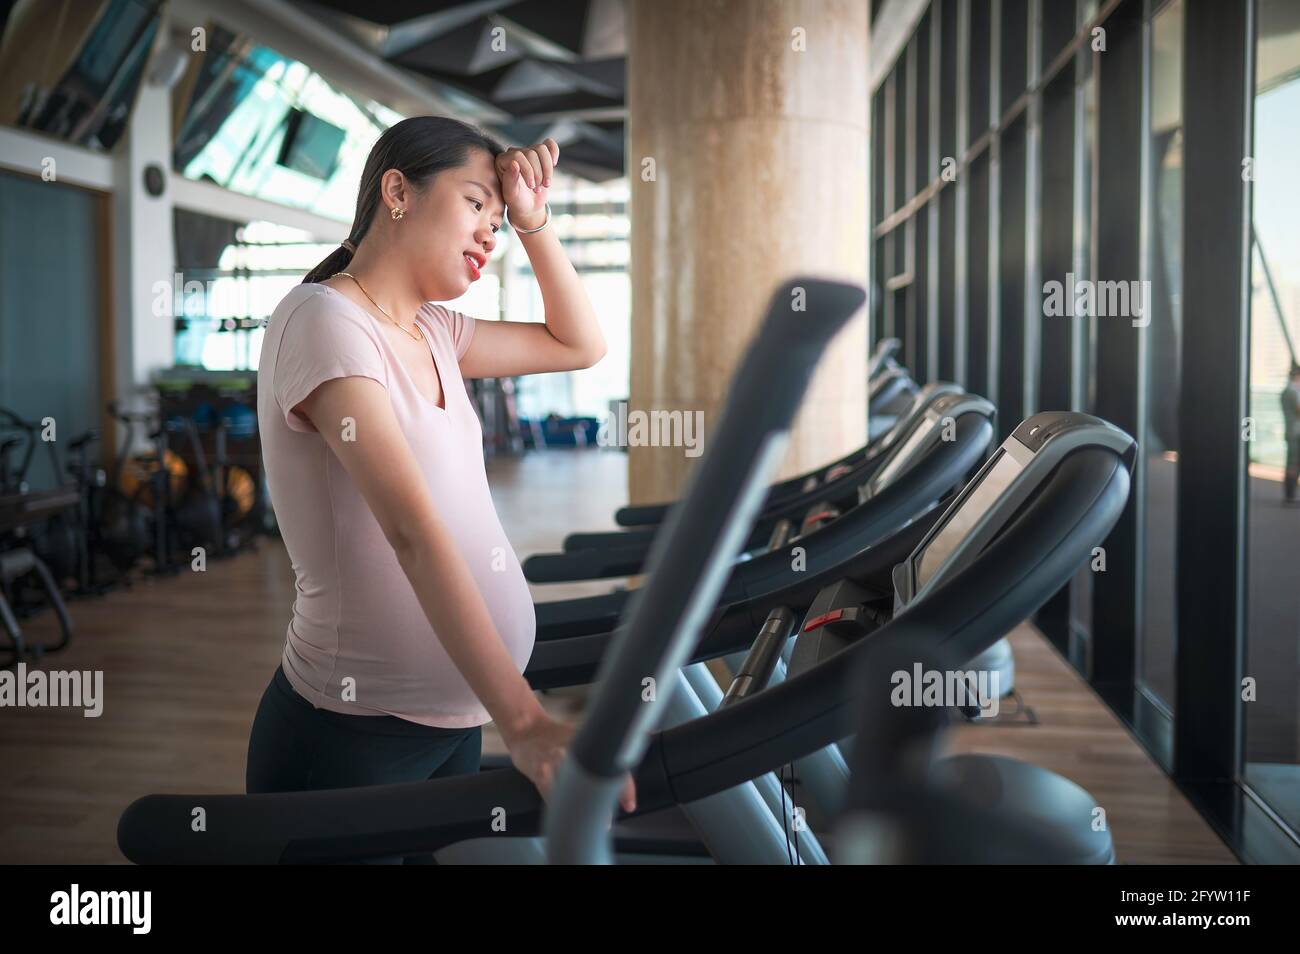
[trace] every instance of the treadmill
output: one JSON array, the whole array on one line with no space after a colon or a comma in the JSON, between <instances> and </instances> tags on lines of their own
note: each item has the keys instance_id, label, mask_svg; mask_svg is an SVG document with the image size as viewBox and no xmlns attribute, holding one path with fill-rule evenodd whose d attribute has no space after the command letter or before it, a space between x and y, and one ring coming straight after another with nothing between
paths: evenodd
<instances>
[{"instance_id":1,"label":"treadmill","mask_svg":"<svg viewBox=\"0 0 1300 954\"><path fill-rule=\"evenodd\" d=\"M813 503L797 526L790 520L777 527L766 551L729 565L718 607L698 649L700 660L744 650L768 612L778 604L806 608L822 585L841 577L879 576L908 554L940 511L940 502L962 484L983 460L993 439L993 405L981 398L964 393L945 395L935 402L909 435L883 461L878 473L843 496ZM640 590L620 590L612 593L536 604L537 642L525 675L537 689L590 682L617 621Z\"/></svg>"},{"instance_id":2,"label":"treadmill","mask_svg":"<svg viewBox=\"0 0 1300 954\"><path fill-rule=\"evenodd\" d=\"M905 369L896 365L886 368L868 383L868 438L873 439L886 432L895 424L898 416L903 414L919 388Z\"/></svg>"},{"instance_id":3,"label":"treadmill","mask_svg":"<svg viewBox=\"0 0 1300 954\"><path fill-rule=\"evenodd\" d=\"M875 438L864 447L805 474L776 483L770 487L762 509L763 516L775 508L816 492L817 488L856 472L859 480L865 477L884 454L892 448L908 423L923 411L933 399L947 393L957 393L962 390L959 385L948 382L934 382L923 387L916 394L906 413L899 416L896 426ZM577 549L640 542L648 544L671 508L672 503L624 506L615 512L615 521L625 530L570 534L565 540L563 548L566 552Z\"/></svg>"},{"instance_id":4,"label":"treadmill","mask_svg":"<svg viewBox=\"0 0 1300 954\"><path fill-rule=\"evenodd\" d=\"M888 590L891 567L906 556L941 510L940 500L961 486L983 459L992 440L994 407L982 398L958 392L941 395L881 462L875 476L852 490L849 498L815 502L800 525L785 521L772 538L768 550L736 565L708 630L683 673L681 693L699 700L678 714L684 720L718 708L724 691L702 660L740 655L753 640L756 627L779 626L768 611L779 606L790 614L803 613L826 583L848 576L882 592ZM524 674L535 690L591 683L612 638L609 632L563 634L542 630ZM796 766L816 808L824 815L842 803L849 773L841 753L833 746ZM981 658L981 665L999 671L1000 685L1009 693L1014 685L1014 658L1008 642L1000 641ZM788 655L774 662L768 677L783 679ZM507 756L486 755L484 766L499 767L509 764ZM779 815L779 790L764 790ZM734 672L741 659L726 658ZM850 508L840 515L839 504Z\"/></svg>"},{"instance_id":5,"label":"treadmill","mask_svg":"<svg viewBox=\"0 0 1300 954\"><path fill-rule=\"evenodd\" d=\"M857 619L867 635L831 651L806 653L807 665L786 681L684 725L657 732L657 713L635 691L647 673L661 675L681 666L696 636L699 604L721 585L718 570L699 582L685 575L702 569L690 559L697 542L689 531L677 532L657 556L645 599L648 608L633 615L605 666L587 714L561 768L545 818L548 860L558 863L607 863L611 857L608 827L615 816L623 771L636 769L640 812L671 801L685 803L781 766L848 734L859 686L853 680L868 653L893 652L897 661L971 659L1036 610L1073 577L1118 521L1127 500L1136 446L1130 435L1088 414L1048 411L1021 423L892 574L898 614L878 629L865 614ZM1109 830L1093 830L1096 800L1070 781L1039 767L1009 759L969 756L945 770L993 814L1029 813L1070 863L1109 864L1115 859ZM654 800L641 806L640 792Z\"/></svg>"},{"instance_id":6,"label":"treadmill","mask_svg":"<svg viewBox=\"0 0 1300 954\"><path fill-rule=\"evenodd\" d=\"M868 361L867 370L867 378L869 382L889 367L898 367L896 357L902 348L902 341L895 337L888 337L878 341Z\"/></svg>"},{"instance_id":7,"label":"treadmill","mask_svg":"<svg viewBox=\"0 0 1300 954\"><path fill-rule=\"evenodd\" d=\"M641 703L646 673L666 687L694 644L757 506L765 476L779 459L782 441L817 354L840 324L810 310L800 323L821 322L784 338L765 337L747 358L727 406L744 410L725 414L714 445L651 559L650 581L635 599L602 668L597 697L572 747L547 814L553 854L562 861L579 844L601 847L606 821L613 813L624 765L636 767L639 817L674 805L692 804L730 790L848 735L855 689L848 677L865 646L939 642L960 659L976 656L1063 586L1117 521L1127 496L1133 442L1115 428L1083 415L1041 415L1020 426L906 559L916 564L914 599L887 625L786 681L671 729L655 732L671 693ZM542 801L529 780L509 768L473 776L342 790L251 795L149 795L128 806L118 825L119 847L137 863L287 863L349 861L390 854L443 853L462 846L489 855L507 841L532 838L540 831ZM792 360L799 371L773 393L764 373ZM603 819L578 804L594 793L608 811ZM206 831L191 828L196 806L205 810ZM811 302L830 284L807 279ZM946 555L937 562L925 558L930 545ZM1073 832L1074 818L1059 821Z\"/></svg>"},{"instance_id":8,"label":"treadmill","mask_svg":"<svg viewBox=\"0 0 1300 954\"><path fill-rule=\"evenodd\" d=\"M838 464L824 471L821 477L808 477L800 493L787 495L775 503L769 497L745 544L745 551L755 550L770 541L773 531L781 521L799 519L811 506L828 500L848 504L860 485L879 469L891 452L914 433L915 428L925 423L935 403L945 396L963 394L959 385L940 382L928 385L919 392L911 408L888 433L875 442L852 464ZM632 575L640 571L659 526L639 529L594 533L574 533L565 538L563 554L535 554L524 561L523 570L529 582L538 583ZM948 402L949 413L957 404Z\"/></svg>"},{"instance_id":9,"label":"treadmill","mask_svg":"<svg viewBox=\"0 0 1300 954\"><path fill-rule=\"evenodd\" d=\"M1054 824L1055 819L1073 814L1090 814L1095 802L1086 791L1061 776L1047 774L1011 759L980 754L939 757L950 721L948 710L937 707L898 706L890 701L896 685L895 674L919 665L926 671L951 671L961 664L937 645L870 644L851 680L859 689L859 712L852 761L852 779L846 805L829 840L834 857L839 864L1069 864L1092 859L1102 863L1114 856L1104 833L1090 834L1076 827Z\"/></svg>"}]
</instances>

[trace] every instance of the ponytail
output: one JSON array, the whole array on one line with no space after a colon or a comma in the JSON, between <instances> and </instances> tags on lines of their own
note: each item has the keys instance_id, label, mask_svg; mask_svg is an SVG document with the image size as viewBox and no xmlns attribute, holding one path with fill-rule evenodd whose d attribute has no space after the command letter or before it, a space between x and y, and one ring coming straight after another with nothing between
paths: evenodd
<instances>
[{"instance_id":1,"label":"ponytail","mask_svg":"<svg viewBox=\"0 0 1300 954\"><path fill-rule=\"evenodd\" d=\"M301 283L319 283L346 269L353 257L353 252L341 244L304 277Z\"/></svg>"}]
</instances>

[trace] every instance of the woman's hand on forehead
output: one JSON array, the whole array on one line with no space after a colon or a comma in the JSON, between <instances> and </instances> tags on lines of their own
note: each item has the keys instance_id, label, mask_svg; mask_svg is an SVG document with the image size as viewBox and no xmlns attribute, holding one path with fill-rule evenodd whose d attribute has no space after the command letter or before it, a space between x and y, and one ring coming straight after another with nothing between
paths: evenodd
<instances>
[{"instance_id":1,"label":"woman's hand on forehead","mask_svg":"<svg viewBox=\"0 0 1300 954\"><path fill-rule=\"evenodd\" d=\"M495 157L494 164L501 183L503 199L509 212L522 215L539 211L545 207L547 192L551 184L553 172L558 163L560 149L554 139L548 138L542 142L528 147L509 149Z\"/></svg>"}]
</instances>

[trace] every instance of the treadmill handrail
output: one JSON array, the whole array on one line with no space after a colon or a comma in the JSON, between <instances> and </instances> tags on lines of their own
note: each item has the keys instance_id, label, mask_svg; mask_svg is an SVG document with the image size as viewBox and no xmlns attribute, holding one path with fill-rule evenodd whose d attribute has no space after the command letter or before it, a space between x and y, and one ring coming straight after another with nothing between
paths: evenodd
<instances>
[{"instance_id":1,"label":"treadmill handrail","mask_svg":"<svg viewBox=\"0 0 1300 954\"><path fill-rule=\"evenodd\" d=\"M839 577L883 574L887 582L895 564L907 557L915 545L909 544L898 554L892 542L928 532L928 526L944 509L944 499L984 457L994 434L989 419L975 407L957 417L955 440L938 444L907 471L907 479L896 481L840 517L790 545L803 548L804 566L794 579L791 575L792 549L773 551L736 564L722 594L722 601L738 605L731 608L758 613L757 624L775 603L799 600L797 595ZM538 689L593 681L596 664L603 658L613 625L602 628L569 624L569 634L539 640L524 675ZM747 642L718 648L711 632L702 639L692 661L746 648ZM563 601L564 607L579 611L584 601L603 606L611 600L611 594ZM572 641L580 636L584 640L580 652L555 645Z\"/></svg>"},{"instance_id":2,"label":"treadmill handrail","mask_svg":"<svg viewBox=\"0 0 1300 954\"><path fill-rule=\"evenodd\" d=\"M810 478L817 478L819 484L831 469L845 465L850 466L860 479L868 474L867 465L874 467L881 455L893 447L901 433L936 399L950 393L962 393L962 386L949 382L933 382L922 387L915 395L912 404L887 431L850 453L808 472L776 483L771 486L763 506L764 517L776 507L783 506L796 499L802 500L808 493L802 485ZM627 530L641 527L656 526L661 522L672 502L624 506L615 512L615 521Z\"/></svg>"},{"instance_id":3,"label":"treadmill handrail","mask_svg":"<svg viewBox=\"0 0 1300 954\"><path fill-rule=\"evenodd\" d=\"M983 555L902 611L880 630L810 669L755 696L709 716L666 730L658 736L667 778L678 801L690 801L768 770L848 735L854 726L849 707L858 690L849 679L869 644L889 640L905 646L935 644L960 659L971 660L1039 608L1070 579L1118 520L1128 496L1129 474L1123 462L1108 448L1083 448L1066 460L1024 509L1020 518L987 547Z\"/></svg>"},{"instance_id":4,"label":"treadmill handrail","mask_svg":"<svg viewBox=\"0 0 1300 954\"><path fill-rule=\"evenodd\" d=\"M910 466L901 479L891 483L835 520L790 543L790 547L803 547L806 557L805 573L810 576L831 564L841 564L884 539L928 510L929 506L963 483L967 473L980 462L992 440L993 432L989 419L978 410L972 410L956 418L960 440L937 442L927 454ZM736 587L743 587L746 594L755 595L776 566L789 570L790 557L788 549L761 554L736 566L733 572Z\"/></svg>"},{"instance_id":5,"label":"treadmill handrail","mask_svg":"<svg viewBox=\"0 0 1300 954\"><path fill-rule=\"evenodd\" d=\"M524 563L524 571L530 582L538 583L609 578L634 575L641 572L653 542L653 536L648 540L532 555ZM800 517L807 508L815 503L826 502L836 506L856 506L859 489L874 480L908 442L900 439L877 454L870 454L847 472L830 481L779 504L766 506L754 529L765 530L782 519ZM934 390L927 401L895 429L900 436L909 434L939 405L947 405L946 415L955 418L967 413L981 412L992 420L996 412L994 406L983 398L957 390ZM892 483L908 471L910 467L894 476ZM751 534L750 545L759 545Z\"/></svg>"},{"instance_id":6,"label":"treadmill handrail","mask_svg":"<svg viewBox=\"0 0 1300 954\"><path fill-rule=\"evenodd\" d=\"M868 360L867 374L869 379L880 371L887 363L894 359L902 347L902 341L896 337L888 337L878 340Z\"/></svg>"},{"instance_id":7,"label":"treadmill handrail","mask_svg":"<svg viewBox=\"0 0 1300 954\"><path fill-rule=\"evenodd\" d=\"M913 403L884 434L850 454L798 477L772 485L763 504L762 520L776 520L806 506L823 495L867 480L920 417L938 400L949 394L963 394L961 385L946 381L935 381L918 390ZM581 546L650 546L651 539L620 541L619 534L635 534L657 526L672 503L652 503L618 508L614 519L625 529L601 534L568 534L572 537L600 537L599 542L585 543ZM838 467L848 467L849 471L826 483L826 474ZM802 485L810 478L816 478L816 486L806 489ZM565 541L564 552L572 552L573 548Z\"/></svg>"},{"instance_id":8,"label":"treadmill handrail","mask_svg":"<svg viewBox=\"0 0 1300 954\"><path fill-rule=\"evenodd\" d=\"M764 320L736 372L708 450L691 476L685 497L672 511L647 560L649 580L634 594L602 664L588 712L560 766L547 815L548 857L555 862L607 862L610 857L608 829L625 771L636 765L669 700L660 701L653 687L671 688L673 674L683 665L716 601L785 448L788 431L825 347L865 302L865 292L860 286L802 277L785 282L772 296Z\"/></svg>"}]
</instances>

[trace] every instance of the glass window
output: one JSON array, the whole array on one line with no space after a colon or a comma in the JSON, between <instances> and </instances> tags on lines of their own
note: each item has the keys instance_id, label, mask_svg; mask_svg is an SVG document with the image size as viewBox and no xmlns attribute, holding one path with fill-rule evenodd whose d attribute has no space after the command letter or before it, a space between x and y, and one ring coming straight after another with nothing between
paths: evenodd
<instances>
[{"instance_id":1,"label":"glass window","mask_svg":"<svg viewBox=\"0 0 1300 954\"><path fill-rule=\"evenodd\" d=\"M402 119L402 115L374 101L362 101L334 87L305 64L290 59L265 46L246 47L231 34L214 27L210 31L210 51L193 86L172 159L179 173L190 179L211 181L233 190L350 222L355 212L356 186L371 146L381 132ZM297 110L308 115L320 141L329 143L320 177L279 163L281 149Z\"/></svg>"},{"instance_id":2,"label":"glass window","mask_svg":"<svg viewBox=\"0 0 1300 954\"><path fill-rule=\"evenodd\" d=\"M1176 618L1176 519L1181 339L1183 128L1182 85L1183 57L1183 2L1175 0L1152 19L1150 57L1150 119L1148 138L1147 240L1144 255L1144 288L1149 290L1149 323L1145 329L1146 418L1141 429L1144 537L1141 638L1139 642L1139 685L1160 704L1171 709L1175 691L1174 678Z\"/></svg>"},{"instance_id":3,"label":"glass window","mask_svg":"<svg viewBox=\"0 0 1300 954\"><path fill-rule=\"evenodd\" d=\"M1078 25L1076 21L1078 14L1073 0L1057 0L1042 5L1040 15L1041 55L1041 67L1045 70L1073 38Z\"/></svg>"},{"instance_id":4,"label":"glass window","mask_svg":"<svg viewBox=\"0 0 1300 954\"><path fill-rule=\"evenodd\" d=\"M969 67L967 80L969 93L969 137L972 144L991 126L990 105L990 67L991 7L990 3L977 1L969 4Z\"/></svg>"},{"instance_id":5,"label":"glass window","mask_svg":"<svg viewBox=\"0 0 1300 954\"><path fill-rule=\"evenodd\" d=\"M999 82L1000 94L993 120L997 121L1025 91L1028 84L1028 53L1027 49L1029 5L1028 0L1003 0L1000 13Z\"/></svg>"},{"instance_id":6,"label":"glass window","mask_svg":"<svg viewBox=\"0 0 1300 954\"><path fill-rule=\"evenodd\" d=\"M1076 90L1076 122L1080 146L1076 150L1075 178L1074 249L1075 272L1082 278L1093 279L1095 249L1093 243L1093 178L1096 173L1097 127L1097 75L1094 66L1097 55L1088 44L1083 44L1076 55L1075 72L1078 79ZM1072 408L1081 410L1093 407L1095 362L1091 356L1095 354L1096 320L1075 327L1079 374L1072 383ZM1078 7L1079 26L1083 27L1095 13L1095 0L1090 0Z\"/></svg>"},{"instance_id":7,"label":"glass window","mask_svg":"<svg viewBox=\"0 0 1300 954\"><path fill-rule=\"evenodd\" d=\"M602 418L611 411L610 403L627 399L629 393L631 288L628 270L630 224L626 211L630 193L627 179L598 184L557 176L550 195L553 212L553 222L599 318L607 346L606 358L591 368L570 372L523 376L518 380L517 405L521 418L540 419L551 414ZM517 246L505 251L507 280L505 318L515 321L544 321L544 306L536 279L521 248ZM464 308L467 313L481 315L486 312Z\"/></svg>"},{"instance_id":8,"label":"glass window","mask_svg":"<svg viewBox=\"0 0 1300 954\"><path fill-rule=\"evenodd\" d=\"M305 232L268 222L236 223L178 210L176 221L178 260L186 286L176 289L172 306L178 330L175 347L175 363L215 370L257 369L265 321L286 293L337 246L318 242ZM516 404L522 417L543 418L549 415L602 417L612 401L625 400L629 389L630 314L628 180L594 184L557 172L550 193L553 226L583 282L607 339L607 357L592 368L579 371L527 376L520 378ZM501 233L492 261L501 257L509 287L503 291L498 275L489 270L460 297L445 303L448 307L484 320L543 321L544 304L526 255L509 229Z\"/></svg>"},{"instance_id":9,"label":"glass window","mask_svg":"<svg viewBox=\"0 0 1300 954\"><path fill-rule=\"evenodd\" d=\"M1300 766L1296 766L1300 743L1300 510L1295 486L1300 467L1300 376L1292 376L1300 330L1300 122L1300 8L1287 0L1259 0L1254 118L1249 377L1249 414L1254 423L1254 439L1248 442L1247 675L1256 679L1256 698L1245 706L1246 742L1245 780L1291 825L1300 828Z\"/></svg>"}]
</instances>

